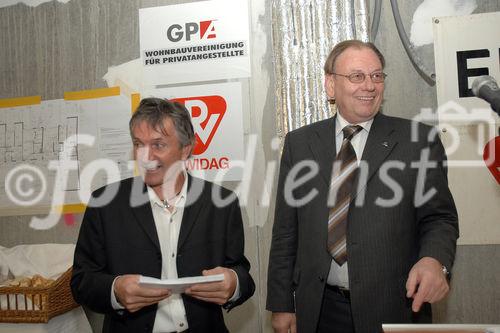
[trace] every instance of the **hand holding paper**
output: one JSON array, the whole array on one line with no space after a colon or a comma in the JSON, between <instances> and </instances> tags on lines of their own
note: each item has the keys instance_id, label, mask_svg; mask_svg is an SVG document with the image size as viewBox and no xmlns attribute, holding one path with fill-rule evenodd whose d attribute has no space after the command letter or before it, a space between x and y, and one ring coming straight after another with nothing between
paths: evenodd
<instances>
[{"instance_id":1,"label":"hand holding paper","mask_svg":"<svg viewBox=\"0 0 500 333\"><path fill-rule=\"evenodd\" d=\"M222 267L217 267L213 269L203 271L203 275L206 276L221 274L225 275L223 281L194 285L185 291L186 294L203 301L214 303L221 305L225 304L233 295L236 289L237 281L236 273L230 269Z\"/></svg>"},{"instance_id":2,"label":"hand holding paper","mask_svg":"<svg viewBox=\"0 0 500 333\"><path fill-rule=\"evenodd\" d=\"M117 278L114 285L114 289L115 295L120 304L124 306L129 312L135 312L146 306L148 306L159 302L171 295L171 291L168 289L144 287L139 284L140 275L124 275Z\"/></svg>"}]
</instances>

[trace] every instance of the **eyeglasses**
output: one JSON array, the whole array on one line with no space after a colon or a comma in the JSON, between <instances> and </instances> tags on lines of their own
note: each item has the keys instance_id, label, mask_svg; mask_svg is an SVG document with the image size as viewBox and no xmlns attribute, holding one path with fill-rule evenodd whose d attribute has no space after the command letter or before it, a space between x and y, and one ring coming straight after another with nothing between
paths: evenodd
<instances>
[{"instance_id":1,"label":"eyeglasses","mask_svg":"<svg viewBox=\"0 0 500 333\"><path fill-rule=\"evenodd\" d=\"M348 78L348 80L352 83L362 83L365 81L367 74L360 72L356 72L347 75L335 73L331 73L332 75L336 75ZM383 72L374 72L367 75L370 76L370 77L373 83L383 83L388 75Z\"/></svg>"}]
</instances>

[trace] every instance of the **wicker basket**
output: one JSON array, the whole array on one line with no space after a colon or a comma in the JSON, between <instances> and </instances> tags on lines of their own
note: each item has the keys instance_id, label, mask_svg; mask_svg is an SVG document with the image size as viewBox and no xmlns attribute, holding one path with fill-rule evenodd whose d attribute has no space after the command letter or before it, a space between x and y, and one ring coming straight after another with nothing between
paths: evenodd
<instances>
[{"instance_id":1,"label":"wicker basket","mask_svg":"<svg viewBox=\"0 0 500 333\"><path fill-rule=\"evenodd\" d=\"M70 288L70 283L72 268L70 268L48 287L0 287L0 322L21 323L46 323L53 317L66 312L78 306L72 296ZM4 306L7 302L7 307Z\"/></svg>"}]
</instances>

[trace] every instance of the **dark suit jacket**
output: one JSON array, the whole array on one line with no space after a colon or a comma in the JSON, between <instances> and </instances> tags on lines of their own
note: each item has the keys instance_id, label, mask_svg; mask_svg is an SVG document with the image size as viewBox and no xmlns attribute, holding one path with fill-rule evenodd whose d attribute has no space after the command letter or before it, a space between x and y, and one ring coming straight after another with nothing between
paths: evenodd
<instances>
[{"instance_id":1,"label":"dark suit jacket","mask_svg":"<svg viewBox=\"0 0 500 333\"><path fill-rule=\"evenodd\" d=\"M381 323L431 322L430 304L426 304L420 312L414 315L411 310L411 300L407 299L405 285L410 268L421 258L427 256L435 258L450 270L453 263L458 235L458 222L456 209L448 187L446 169L442 164L446 158L442 144L437 136L428 137L432 132L430 126L414 123L418 136L415 141L411 139L412 125L410 121L378 114L374 119L362 157L368 167L367 182L359 187L355 184L356 193L353 200L364 200L364 204L359 206L351 202L348 214L347 244L349 279L352 311L356 333L375 333L381 331ZM332 258L327 251L328 192L332 167L335 156L335 117L290 132L286 137L281 164L268 274L267 309L274 312L296 312L298 332L315 332L319 316L324 289ZM302 198L314 189L318 191L312 200L299 207L290 206L285 199L284 187L286 177L295 164L307 160L316 161L320 171L293 191L294 198ZM418 168L410 163L421 160L421 152L437 165L426 170L425 181L422 185L426 192L433 187L436 191L435 195L424 203L419 199L417 182ZM394 184L399 184L403 200L396 204L384 208L376 198L391 199L398 190ZM311 171L303 168L296 178ZM389 176L391 181L384 180L384 174Z\"/></svg>"},{"instance_id":2,"label":"dark suit jacket","mask_svg":"<svg viewBox=\"0 0 500 333\"><path fill-rule=\"evenodd\" d=\"M106 314L102 332L152 332L157 306L150 306L133 313L113 310L110 299L112 282L116 276L126 274L140 274L160 278L162 261L159 242L145 185L140 178L131 178L104 187L94 192L84 216L75 252L71 289L77 302L86 305L94 311ZM239 279L241 296L236 302L225 304L225 308L229 309L242 303L252 296L255 288L254 283L249 273L250 265L244 254L244 236L241 214L237 198L229 205L219 208L212 201L212 189L220 190L223 198L234 193L208 182L189 176L187 201L182 220L178 244L177 267L179 277L202 275L202 270L222 266L235 270ZM183 294L183 298L190 332L227 332L221 309L218 305L197 300ZM109 203L102 205L109 198Z\"/></svg>"}]
</instances>

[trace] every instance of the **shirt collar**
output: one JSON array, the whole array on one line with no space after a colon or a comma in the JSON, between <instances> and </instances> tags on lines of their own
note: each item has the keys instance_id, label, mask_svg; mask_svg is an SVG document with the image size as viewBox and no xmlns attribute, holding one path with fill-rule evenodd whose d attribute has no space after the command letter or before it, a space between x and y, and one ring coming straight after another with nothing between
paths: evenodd
<instances>
[{"instance_id":1,"label":"shirt collar","mask_svg":"<svg viewBox=\"0 0 500 333\"><path fill-rule=\"evenodd\" d=\"M175 206L181 206L178 204L182 204L185 200L187 195L188 180L188 176L187 171L183 170L184 177L184 181L180 192L177 198L173 204ZM149 186L147 186L148 195L150 202L158 205L162 207L164 206L163 201L160 200L160 199L154 190Z\"/></svg>"},{"instance_id":2,"label":"shirt collar","mask_svg":"<svg viewBox=\"0 0 500 333\"><path fill-rule=\"evenodd\" d=\"M352 125L354 124L351 124L341 116L340 112L337 112L335 128L335 135L336 137L341 134L342 130L345 126ZM372 118L367 121L360 123L354 125L360 125L363 129L363 131L369 132L374 118Z\"/></svg>"}]
</instances>

